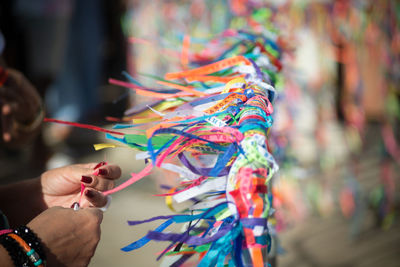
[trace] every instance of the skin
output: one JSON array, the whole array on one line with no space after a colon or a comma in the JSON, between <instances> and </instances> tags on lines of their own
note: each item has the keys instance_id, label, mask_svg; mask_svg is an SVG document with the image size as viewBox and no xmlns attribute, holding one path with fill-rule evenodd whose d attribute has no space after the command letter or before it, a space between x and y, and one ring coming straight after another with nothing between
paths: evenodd
<instances>
[{"instance_id":1,"label":"skin","mask_svg":"<svg viewBox=\"0 0 400 267\"><path fill-rule=\"evenodd\" d=\"M28 132L15 128L15 122L26 125L35 120L41 107L42 103L40 96L35 88L25 77L25 76L16 70L7 68L8 76L7 80L0 88L0 109L2 138L4 145L12 148L19 147L27 143L35 137L39 131L41 125L39 123L36 128Z\"/></svg>"},{"instance_id":2,"label":"skin","mask_svg":"<svg viewBox=\"0 0 400 267\"><path fill-rule=\"evenodd\" d=\"M45 248L48 259L48 266L87 266L94 253L100 238L100 225L103 215L101 211L94 207L103 207L106 203L106 197L100 192L113 188L115 179L119 178L121 174L120 168L115 165L107 165L94 170L96 163L72 165L47 171L37 178L5 186L0 187L0 209L7 215L12 228L22 224L28 225L40 238ZM85 189L81 203L81 210L75 211L69 207L74 203L79 201L82 175L90 177L92 181L85 184ZM10 258L4 248L0 245L0 262L6 266L13 266ZM90 198L85 192L91 191ZM97 173L101 170L102 175Z\"/></svg>"},{"instance_id":3,"label":"skin","mask_svg":"<svg viewBox=\"0 0 400 267\"><path fill-rule=\"evenodd\" d=\"M100 224L104 215L99 209L93 208L88 208L77 211L70 209L58 207L54 207L45 211L30 222L28 226L39 235L42 241L47 248L46 254L48 258L48 266L87 266L94 253L100 238Z\"/></svg>"}]
</instances>

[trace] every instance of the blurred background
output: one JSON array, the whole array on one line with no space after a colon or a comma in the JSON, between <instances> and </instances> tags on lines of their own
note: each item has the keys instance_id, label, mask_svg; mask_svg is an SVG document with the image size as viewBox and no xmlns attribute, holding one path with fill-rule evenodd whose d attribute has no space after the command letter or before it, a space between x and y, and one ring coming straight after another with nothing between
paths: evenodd
<instances>
[{"instance_id":1,"label":"blurred background","mask_svg":"<svg viewBox=\"0 0 400 267\"><path fill-rule=\"evenodd\" d=\"M275 118L270 138L281 171L275 176L274 201L281 248L277 266L400 266L399 188L400 170L400 7L399 1L345 0L328 1L296 0L265 1L259 0L154 0L150 1L130 0L35 0L2 0L0 4L0 29L6 42L2 56L8 65L23 72L39 91L46 103L47 117L108 127L142 99L127 89L108 84L108 78L125 79L122 70L152 87L145 74L161 75L180 68L179 52L185 35L190 35L193 49L227 28L241 29L246 25L244 16L259 10L257 19L264 19L266 27L274 25L283 41L283 71L276 86L279 93L275 106ZM135 151L123 148L95 151L92 144L104 142L104 134L56 124L44 124L42 132L32 144L20 150L1 150L1 183L34 177L47 169L71 163L107 160L119 164L123 170L122 181L143 168L144 162L135 161ZM152 196L158 192L158 185L171 178L160 172L114 195L112 207L107 211L102 227L102 239L90 266L159 266L155 256L166 244L152 243L139 250L124 254L120 248L140 238L156 225L128 227L126 220L138 220L171 213L160 197Z\"/></svg>"}]
</instances>

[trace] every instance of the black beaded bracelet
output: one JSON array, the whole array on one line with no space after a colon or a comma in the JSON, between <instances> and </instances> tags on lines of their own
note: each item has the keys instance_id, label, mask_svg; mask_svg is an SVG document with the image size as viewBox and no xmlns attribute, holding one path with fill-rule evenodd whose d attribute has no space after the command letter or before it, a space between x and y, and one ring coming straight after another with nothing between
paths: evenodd
<instances>
[{"instance_id":1,"label":"black beaded bracelet","mask_svg":"<svg viewBox=\"0 0 400 267\"><path fill-rule=\"evenodd\" d=\"M26 254L16 240L15 240L11 237L7 235L2 235L0 238L0 243L8 252L15 266L20 267L27 267L31 266L31 262Z\"/></svg>"},{"instance_id":2,"label":"black beaded bracelet","mask_svg":"<svg viewBox=\"0 0 400 267\"><path fill-rule=\"evenodd\" d=\"M32 248L38 253L40 257L45 263L46 259L46 255L40 239L39 238L30 228L24 225L23 225L14 230L14 233L18 235Z\"/></svg>"}]
</instances>

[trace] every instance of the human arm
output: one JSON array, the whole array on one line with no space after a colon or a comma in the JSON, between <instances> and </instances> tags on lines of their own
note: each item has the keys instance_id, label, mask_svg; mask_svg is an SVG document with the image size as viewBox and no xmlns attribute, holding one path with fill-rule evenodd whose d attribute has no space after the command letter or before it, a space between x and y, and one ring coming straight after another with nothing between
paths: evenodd
<instances>
[{"instance_id":1,"label":"human arm","mask_svg":"<svg viewBox=\"0 0 400 267\"><path fill-rule=\"evenodd\" d=\"M96 208L87 208L76 211L72 209L57 207L53 207L43 212L37 216L27 225L39 238L43 250L37 250L39 257L42 261L47 261L47 266L67 266L76 267L87 266L94 253L100 238L100 226L103 216L102 212ZM8 267L14 266L10 253L15 257L19 258L16 253L18 248L8 242L10 251L6 250L2 243L0 246L0 258L1 266ZM17 235L21 238L24 236Z\"/></svg>"},{"instance_id":2,"label":"human arm","mask_svg":"<svg viewBox=\"0 0 400 267\"><path fill-rule=\"evenodd\" d=\"M101 231L100 226L104 214L98 208L86 208L75 211L69 208L53 207L45 211L32 220L28 225L37 235L41 240L47 256L48 266L67 266L76 267L87 266L94 253L100 238Z\"/></svg>"},{"instance_id":3,"label":"human arm","mask_svg":"<svg viewBox=\"0 0 400 267\"><path fill-rule=\"evenodd\" d=\"M105 165L95 168L98 163L89 163L87 164L79 164L71 165L47 171L37 178L24 181L0 187L0 208L7 216L10 222L13 226L27 223L44 210L51 207L60 206L68 208L75 202L79 202L83 176L91 178L91 182L87 183L83 183L86 187L81 204L82 207L95 206L100 207L106 205L106 197L99 192L111 189L114 185L114 180L120 177L121 171L119 167L115 165ZM86 196L88 191L93 193L92 197Z\"/></svg>"},{"instance_id":4,"label":"human arm","mask_svg":"<svg viewBox=\"0 0 400 267\"><path fill-rule=\"evenodd\" d=\"M4 247L0 245L0 262L1 262L3 267L14 267L14 265L7 251Z\"/></svg>"},{"instance_id":5,"label":"human arm","mask_svg":"<svg viewBox=\"0 0 400 267\"><path fill-rule=\"evenodd\" d=\"M26 78L23 74L13 69L0 67L0 107L2 139L5 146L13 148L22 146L34 138L39 131L44 117L44 113L42 101L36 89Z\"/></svg>"},{"instance_id":6,"label":"human arm","mask_svg":"<svg viewBox=\"0 0 400 267\"><path fill-rule=\"evenodd\" d=\"M48 260L48 266L87 266L94 253L100 238L100 225L103 213L98 209L88 206L103 206L107 198L99 192L112 188L114 184L113 180L117 179L121 174L120 168L115 165L108 165L91 163L72 165L48 171L37 178L6 186L0 187L0 208L8 215L12 228L25 223L39 236L45 249ZM75 211L69 208L73 202L79 201L80 195L81 181L83 176L91 178L90 182L83 183L86 187L85 192L94 192L95 196L89 197L84 193L81 204L82 209ZM0 244L0 262L5 263L1 266L13 266L6 250ZM58 204L67 208L57 207Z\"/></svg>"},{"instance_id":7,"label":"human arm","mask_svg":"<svg viewBox=\"0 0 400 267\"><path fill-rule=\"evenodd\" d=\"M0 187L0 209L7 217L10 223L10 225L15 226L25 224L41 212L46 209L46 205L43 200L43 196L41 190L40 178L35 178L11 184L5 185Z\"/></svg>"}]
</instances>

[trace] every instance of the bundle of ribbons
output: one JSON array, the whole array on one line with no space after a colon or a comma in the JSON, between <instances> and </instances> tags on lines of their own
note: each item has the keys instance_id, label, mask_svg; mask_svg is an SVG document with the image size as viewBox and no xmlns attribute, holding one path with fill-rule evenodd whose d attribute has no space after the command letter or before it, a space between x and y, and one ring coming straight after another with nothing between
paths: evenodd
<instances>
[{"instance_id":1,"label":"bundle of ribbons","mask_svg":"<svg viewBox=\"0 0 400 267\"><path fill-rule=\"evenodd\" d=\"M149 97L156 100L126 111L122 121L130 121L134 124L116 124L113 130L87 125L50 119L45 121L62 123L104 132L108 138L140 151L135 158L147 161L147 166L120 185L104 193L108 195L119 191L147 176L157 167L174 172L179 176L179 185L170 189L164 195L171 207L172 202L189 203L187 208L176 215L160 216L141 221L128 221L129 226L154 221L164 221L155 229L139 240L121 249L125 252L140 248L152 240L171 242L158 258L169 255L173 262L168 266L181 266L197 253L199 266L268 266L268 258L275 256L270 251L276 236L273 216L271 179L279 167L271 154L267 136L272 123L273 105L276 95L275 84L280 80L281 56L280 40L275 32L265 28L258 22L249 18L249 23L253 32L228 29L212 40L198 53L189 54L190 37L184 37L181 60L184 71L166 74L164 78L148 75L166 88L158 89L146 87L127 73L123 73L129 82L110 79L110 83L133 89L137 95ZM183 233L165 233L165 229L173 223L183 225ZM120 146L114 143L96 144L95 150ZM117 130L131 128L130 134Z\"/></svg>"},{"instance_id":2,"label":"bundle of ribbons","mask_svg":"<svg viewBox=\"0 0 400 267\"><path fill-rule=\"evenodd\" d=\"M143 238L124 247L122 251L131 251L139 248L151 241L170 241L169 245L158 257L166 256L173 261L172 266L180 266L197 254L199 266L266 266L274 233L271 185L271 178L279 168L270 152L267 136L272 123L273 103L276 97L275 84L281 67L280 58L281 51L275 34L264 29L257 33L232 30L225 31L200 52L189 55L184 43L182 54L188 56L189 62L184 71L166 74L164 78L158 78L158 83L167 88L155 89L146 87L125 72L128 82L110 79L111 83L130 88L140 95L149 96L158 100L127 111L122 121L133 121L134 124L116 124L115 129L140 127L136 133L124 134L110 130L106 137L141 151L136 159L145 159L148 163L146 167L126 182L105 193L110 194L118 191L148 175L155 168L165 169L179 174L179 185L170 189L164 196L171 202L188 203L187 208L177 215L159 216L144 221L127 221L130 226L158 220L162 222L156 229L147 233ZM165 229L173 223L182 224L184 230L180 233L165 233ZM115 144L98 144L96 148L115 147ZM187 66L197 66L190 70Z\"/></svg>"}]
</instances>

